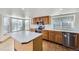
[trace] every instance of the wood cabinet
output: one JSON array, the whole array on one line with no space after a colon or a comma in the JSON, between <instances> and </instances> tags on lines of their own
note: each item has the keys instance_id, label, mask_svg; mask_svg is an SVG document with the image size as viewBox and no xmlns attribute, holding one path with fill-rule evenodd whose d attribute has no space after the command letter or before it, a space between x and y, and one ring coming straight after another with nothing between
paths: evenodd
<instances>
[{"instance_id":1,"label":"wood cabinet","mask_svg":"<svg viewBox=\"0 0 79 59\"><path fill-rule=\"evenodd\" d=\"M44 23L45 24L50 24L50 17L48 16L43 16L45 17L41 17L40 21L41 19Z\"/></svg>"},{"instance_id":2,"label":"wood cabinet","mask_svg":"<svg viewBox=\"0 0 79 59\"><path fill-rule=\"evenodd\" d=\"M49 40L54 42L55 40L55 36L54 33L55 35L54 31L49 31Z\"/></svg>"},{"instance_id":3,"label":"wood cabinet","mask_svg":"<svg viewBox=\"0 0 79 59\"><path fill-rule=\"evenodd\" d=\"M49 40L49 31L47 30L42 30L43 36L42 35L43 39Z\"/></svg>"},{"instance_id":4,"label":"wood cabinet","mask_svg":"<svg viewBox=\"0 0 79 59\"><path fill-rule=\"evenodd\" d=\"M75 42L76 48L76 50L79 50L79 34L77 34L77 41Z\"/></svg>"},{"instance_id":5,"label":"wood cabinet","mask_svg":"<svg viewBox=\"0 0 79 59\"><path fill-rule=\"evenodd\" d=\"M49 40L57 43L62 44L63 39L62 34L62 32L54 31L49 31Z\"/></svg>"},{"instance_id":6,"label":"wood cabinet","mask_svg":"<svg viewBox=\"0 0 79 59\"><path fill-rule=\"evenodd\" d=\"M34 19L33 17L33 24L35 24L40 21L40 18L39 17L35 17Z\"/></svg>"},{"instance_id":7,"label":"wood cabinet","mask_svg":"<svg viewBox=\"0 0 79 59\"><path fill-rule=\"evenodd\" d=\"M44 24L50 24L50 17L48 16L44 16L40 17L37 17L33 18L33 19L32 23L35 24L38 22L43 21Z\"/></svg>"},{"instance_id":8,"label":"wood cabinet","mask_svg":"<svg viewBox=\"0 0 79 59\"><path fill-rule=\"evenodd\" d=\"M43 43L42 36L40 36L36 38L33 40L33 51L42 51L43 49L43 45L42 47Z\"/></svg>"},{"instance_id":9,"label":"wood cabinet","mask_svg":"<svg viewBox=\"0 0 79 59\"><path fill-rule=\"evenodd\" d=\"M62 44L63 41L62 32L55 31L54 33L55 37L55 42Z\"/></svg>"}]
</instances>

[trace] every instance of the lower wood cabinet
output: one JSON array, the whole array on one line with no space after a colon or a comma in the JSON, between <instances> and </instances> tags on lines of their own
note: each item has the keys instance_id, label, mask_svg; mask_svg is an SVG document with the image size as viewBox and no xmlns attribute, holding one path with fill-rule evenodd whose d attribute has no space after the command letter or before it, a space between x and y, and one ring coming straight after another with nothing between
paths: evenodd
<instances>
[{"instance_id":1,"label":"lower wood cabinet","mask_svg":"<svg viewBox=\"0 0 79 59\"><path fill-rule=\"evenodd\" d=\"M55 35L54 31L49 31L49 40L55 42Z\"/></svg>"},{"instance_id":2,"label":"lower wood cabinet","mask_svg":"<svg viewBox=\"0 0 79 59\"><path fill-rule=\"evenodd\" d=\"M55 31L54 33L55 37L55 42L62 44L63 41L62 32Z\"/></svg>"},{"instance_id":3,"label":"lower wood cabinet","mask_svg":"<svg viewBox=\"0 0 79 59\"><path fill-rule=\"evenodd\" d=\"M75 43L76 47L76 50L79 50L79 34L77 34L77 41L75 42L76 44Z\"/></svg>"},{"instance_id":4,"label":"lower wood cabinet","mask_svg":"<svg viewBox=\"0 0 79 59\"><path fill-rule=\"evenodd\" d=\"M42 38L48 40L49 40L49 31L47 30L42 30L43 35Z\"/></svg>"},{"instance_id":5,"label":"lower wood cabinet","mask_svg":"<svg viewBox=\"0 0 79 59\"><path fill-rule=\"evenodd\" d=\"M62 44L63 38L62 36L62 32L54 31L49 31L49 40L54 42Z\"/></svg>"},{"instance_id":6,"label":"lower wood cabinet","mask_svg":"<svg viewBox=\"0 0 79 59\"><path fill-rule=\"evenodd\" d=\"M61 44L63 44L64 38L64 34L62 32L58 31L46 30L44 30L43 33L43 39L49 40L49 41ZM77 33L76 32L75 35L72 35L70 37L69 45L70 43L69 47L74 45L74 48L72 49L77 50L79 51L79 34ZM74 36L76 37L74 38L73 36ZM67 43L66 40L65 42ZM75 33L73 33L71 33L73 34ZM73 40L74 40L74 41L73 42Z\"/></svg>"},{"instance_id":7,"label":"lower wood cabinet","mask_svg":"<svg viewBox=\"0 0 79 59\"><path fill-rule=\"evenodd\" d=\"M48 40L52 42L57 42L55 43L63 44L64 37L62 33L63 32L58 31L46 30L42 30L43 35L42 36L43 39ZM76 33L74 41L75 41L73 44L75 45L74 48L74 50L79 50L79 33ZM36 30L32 29L30 30L33 32ZM72 44L72 40L71 42Z\"/></svg>"}]
</instances>

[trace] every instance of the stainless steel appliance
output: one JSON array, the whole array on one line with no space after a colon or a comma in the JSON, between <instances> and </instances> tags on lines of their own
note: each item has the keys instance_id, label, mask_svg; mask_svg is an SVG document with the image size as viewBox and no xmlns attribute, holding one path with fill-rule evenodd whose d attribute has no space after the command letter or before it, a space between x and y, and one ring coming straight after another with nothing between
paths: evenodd
<instances>
[{"instance_id":1,"label":"stainless steel appliance","mask_svg":"<svg viewBox=\"0 0 79 59\"><path fill-rule=\"evenodd\" d=\"M75 33L63 32L63 37L64 41L63 39L63 45L71 48L75 48L76 35Z\"/></svg>"}]
</instances>

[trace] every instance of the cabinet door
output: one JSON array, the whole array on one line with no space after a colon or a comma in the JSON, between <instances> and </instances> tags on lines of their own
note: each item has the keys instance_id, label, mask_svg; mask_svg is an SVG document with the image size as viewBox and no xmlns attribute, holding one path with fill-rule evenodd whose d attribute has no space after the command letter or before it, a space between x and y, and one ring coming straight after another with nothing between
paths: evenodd
<instances>
[{"instance_id":1,"label":"cabinet door","mask_svg":"<svg viewBox=\"0 0 79 59\"><path fill-rule=\"evenodd\" d=\"M35 17L37 18L33 18L33 24L38 24L36 23L40 21L39 17Z\"/></svg>"},{"instance_id":2,"label":"cabinet door","mask_svg":"<svg viewBox=\"0 0 79 59\"><path fill-rule=\"evenodd\" d=\"M45 24L49 24L49 16L48 16L46 17L45 18Z\"/></svg>"},{"instance_id":3,"label":"cabinet door","mask_svg":"<svg viewBox=\"0 0 79 59\"><path fill-rule=\"evenodd\" d=\"M54 42L55 40L55 36L54 38L55 34L54 36L54 31L49 31L49 40Z\"/></svg>"},{"instance_id":4,"label":"cabinet door","mask_svg":"<svg viewBox=\"0 0 79 59\"><path fill-rule=\"evenodd\" d=\"M58 43L62 44L63 41L62 34L63 33L55 31L54 34L55 32L55 42Z\"/></svg>"},{"instance_id":5,"label":"cabinet door","mask_svg":"<svg viewBox=\"0 0 79 59\"><path fill-rule=\"evenodd\" d=\"M49 31L47 30L42 30L43 35L43 39L49 40Z\"/></svg>"},{"instance_id":6,"label":"cabinet door","mask_svg":"<svg viewBox=\"0 0 79 59\"><path fill-rule=\"evenodd\" d=\"M40 18L38 16L36 19L36 23L39 22L40 22Z\"/></svg>"},{"instance_id":7,"label":"cabinet door","mask_svg":"<svg viewBox=\"0 0 79 59\"><path fill-rule=\"evenodd\" d=\"M43 17L44 24L49 24L49 16L44 16L46 17Z\"/></svg>"},{"instance_id":8,"label":"cabinet door","mask_svg":"<svg viewBox=\"0 0 79 59\"><path fill-rule=\"evenodd\" d=\"M36 22L36 18L33 18L33 24L37 23Z\"/></svg>"},{"instance_id":9,"label":"cabinet door","mask_svg":"<svg viewBox=\"0 0 79 59\"><path fill-rule=\"evenodd\" d=\"M75 40L76 50L79 50L79 34L77 34L77 37L76 40L77 38L76 42Z\"/></svg>"},{"instance_id":10,"label":"cabinet door","mask_svg":"<svg viewBox=\"0 0 79 59\"><path fill-rule=\"evenodd\" d=\"M49 24L50 22L50 17L48 16L44 16L42 17L37 17L33 18L33 24L37 24L35 23L40 22L41 19L44 23L45 24Z\"/></svg>"}]
</instances>

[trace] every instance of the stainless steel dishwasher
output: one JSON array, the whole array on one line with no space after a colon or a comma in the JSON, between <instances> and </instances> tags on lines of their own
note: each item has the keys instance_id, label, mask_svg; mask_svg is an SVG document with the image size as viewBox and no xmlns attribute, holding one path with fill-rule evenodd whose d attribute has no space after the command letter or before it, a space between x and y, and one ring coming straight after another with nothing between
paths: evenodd
<instances>
[{"instance_id":1,"label":"stainless steel dishwasher","mask_svg":"<svg viewBox=\"0 0 79 59\"><path fill-rule=\"evenodd\" d=\"M63 32L63 45L71 48L75 48L76 35L75 33Z\"/></svg>"}]
</instances>

